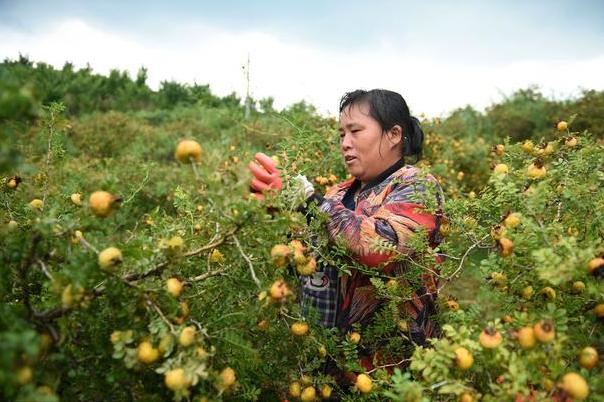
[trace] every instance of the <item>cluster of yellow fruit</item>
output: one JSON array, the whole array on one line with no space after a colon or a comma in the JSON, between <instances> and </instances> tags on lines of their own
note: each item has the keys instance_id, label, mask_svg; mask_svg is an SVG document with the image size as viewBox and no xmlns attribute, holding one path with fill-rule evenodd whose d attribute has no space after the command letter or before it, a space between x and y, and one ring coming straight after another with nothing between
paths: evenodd
<instances>
[{"instance_id":1,"label":"cluster of yellow fruit","mask_svg":"<svg viewBox=\"0 0 604 402\"><path fill-rule=\"evenodd\" d=\"M301 275L306 276L312 275L316 271L317 263L314 257L306 255L308 249L298 240L292 240L289 244L289 246L282 244L275 245L271 250L271 257L273 262L278 268L282 268L289 264L290 256L295 264L297 272Z\"/></svg>"},{"instance_id":2,"label":"cluster of yellow fruit","mask_svg":"<svg viewBox=\"0 0 604 402\"><path fill-rule=\"evenodd\" d=\"M300 379L292 382L289 386L288 393L292 398L298 398L304 402L309 402L317 400L317 392L316 388L312 384L312 380L310 376L306 375L302 375ZM326 400L331 397L333 389L329 384L323 384L320 389L319 397Z\"/></svg>"},{"instance_id":3,"label":"cluster of yellow fruit","mask_svg":"<svg viewBox=\"0 0 604 402\"><path fill-rule=\"evenodd\" d=\"M328 177L320 176L315 177L314 181L318 184L322 186L333 185L337 183L338 179L334 174L330 174Z\"/></svg>"}]
</instances>

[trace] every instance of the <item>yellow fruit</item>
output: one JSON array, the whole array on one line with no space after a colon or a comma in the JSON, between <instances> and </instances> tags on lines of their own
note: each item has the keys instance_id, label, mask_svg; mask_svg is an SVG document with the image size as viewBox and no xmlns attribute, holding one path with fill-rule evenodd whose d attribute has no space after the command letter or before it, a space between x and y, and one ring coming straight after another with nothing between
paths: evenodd
<instances>
[{"instance_id":1,"label":"yellow fruit","mask_svg":"<svg viewBox=\"0 0 604 402\"><path fill-rule=\"evenodd\" d=\"M196 355L198 357L203 360L207 360L210 355L209 354L203 347L200 346L195 349Z\"/></svg>"},{"instance_id":2,"label":"yellow fruit","mask_svg":"<svg viewBox=\"0 0 604 402\"><path fill-rule=\"evenodd\" d=\"M476 193L474 191L470 191L468 194L468 197L471 199L475 199L476 197Z\"/></svg>"},{"instance_id":3,"label":"yellow fruit","mask_svg":"<svg viewBox=\"0 0 604 402\"><path fill-rule=\"evenodd\" d=\"M300 379L301 383L301 384L306 386L311 385L313 381L311 376L307 375L308 374L303 374Z\"/></svg>"},{"instance_id":4,"label":"yellow fruit","mask_svg":"<svg viewBox=\"0 0 604 402\"><path fill-rule=\"evenodd\" d=\"M532 296L534 292L533 287L531 286L525 286L527 287L523 288L521 294L523 298L529 300Z\"/></svg>"},{"instance_id":5,"label":"yellow fruit","mask_svg":"<svg viewBox=\"0 0 604 402\"><path fill-rule=\"evenodd\" d=\"M492 227L491 226L490 234L493 239L498 240L505 236L507 232L507 228L505 226L497 224Z\"/></svg>"},{"instance_id":6,"label":"yellow fruit","mask_svg":"<svg viewBox=\"0 0 604 402\"><path fill-rule=\"evenodd\" d=\"M324 384L321 389L321 398L324 399L328 399L331 397L332 393L332 388L330 385L326 384Z\"/></svg>"},{"instance_id":7,"label":"yellow fruit","mask_svg":"<svg viewBox=\"0 0 604 402\"><path fill-rule=\"evenodd\" d=\"M578 139L576 137L572 136L567 138L566 138L564 143L566 147L572 148L576 147L578 143Z\"/></svg>"},{"instance_id":8,"label":"yellow fruit","mask_svg":"<svg viewBox=\"0 0 604 402\"><path fill-rule=\"evenodd\" d=\"M589 392L589 387L587 383L583 377L576 373L572 372L564 375L561 382L560 387L572 398L578 400L583 400L588 396Z\"/></svg>"},{"instance_id":9,"label":"yellow fruit","mask_svg":"<svg viewBox=\"0 0 604 402\"><path fill-rule=\"evenodd\" d=\"M32 370L30 367L26 366L21 368L16 372L16 379L18 384L20 385L24 385L28 383L32 380L33 375Z\"/></svg>"},{"instance_id":10,"label":"yellow fruit","mask_svg":"<svg viewBox=\"0 0 604 402\"><path fill-rule=\"evenodd\" d=\"M505 237L501 237L498 241L499 248L500 250L500 254L502 257L506 257L512 254L513 250L513 241Z\"/></svg>"},{"instance_id":11,"label":"yellow fruit","mask_svg":"<svg viewBox=\"0 0 604 402\"><path fill-rule=\"evenodd\" d=\"M159 353L158 349L154 348L151 343L147 341L142 341L139 345L137 349L137 357L139 361L146 364L150 364L156 361L159 357Z\"/></svg>"},{"instance_id":12,"label":"yellow fruit","mask_svg":"<svg viewBox=\"0 0 604 402\"><path fill-rule=\"evenodd\" d=\"M89 206L93 214L99 217L106 217L110 214L115 203L120 202L121 198L113 195L108 192L104 191L97 191L92 193L89 199Z\"/></svg>"},{"instance_id":13,"label":"yellow fruit","mask_svg":"<svg viewBox=\"0 0 604 402\"><path fill-rule=\"evenodd\" d=\"M292 324L290 329L293 334L297 336L303 336L307 334L309 330L309 325L303 322L297 322Z\"/></svg>"},{"instance_id":14,"label":"yellow fruit","mask_svg":"<svg viewBox=\"0 0 604 402\"><path fill-rule=\"evenodd\" d=\"M358 390L362 393L367 393L371 392L373 385L373 383L371 377L366 374L359 374L357 377L356 382L356 386Z\"/></svg>"},{"instance_id":15,"label":"yellow fruit","mask_svg":"<svg viewBox=\"0 0 604 402\"><path fill-rule=\"evenodd\" d=\"M11 220L7 223L7 227L8 231L13 231L17 229L18 227L18 222L14 221L16 220Z\"/></svg>"},{"instance_id":16,"label":"yellow fruit","mask_svg":"<svg viewBox=\"0 0 604 402\"><path fill-rule=\"evenodd\" d=\"M113 331L110 336L110 340L112 344L117 344L121 339L122 335L122 331L116 330L117 331Z\"/></svg>"},{"instance_id":17,"label":"yellow fruit","mask_svg":"<svg viewBox=\"0 0 604 402\"><path fill-rule=\"evenodd\" d=\"M598 257L599 258L594 258L589 261L588 264L588 272L593 275L595 276L604 275L604 258Z\"/></svg>"},{"instance_id":18,"label":"yellow fruit","mask_svg":"<svg viewBox=\"0 0 604 402\"><path fill-rule=\"evenodd\" d=\"M194 343L196 334L196 328L192 326L188 326L184 328L181 331L179 338L179 342L182 346L186 347L191 345Z\"/></svg>"},{"instance_id":19,"label":"yellow fruit","mask_svg":"<svg viewBox=\"0 0 604 402\"><path fill-rule=\"evenodd\" d=\"M585 283L581 281L575 281L572 286L573 292L576 293L581 293L585 288Z\"/></svg>"},{"instance_id":20,"label":"yellow fruit","mask_svg":"<svg viewBox=\"0 0 604 402\"><path fill-rule=\"evenodd\" d=\"M554 300L556 297L556 293L554 289L550 287L545 287L540 291L540 295L545 298L550 300Z\"/></svg>"},{"instance_id":21,"label":"yellow fruit","mask_svg":"<svg viewBox=\"0 0 604 402\"><path fill-rule=\"evenodd\" d=\"M73 193L72 195L71 193L70 199L72 203L79 206L80 204L81 206L81 194L79 193Z\"/></svg>"},{"instance_id":22,"label":"yellow fruit","mask_svg":"<svg viewBox=\"0 0 604 402\"><path fill-rule=\"evenodd\" d=\"M455 351L456 359L456 364L459 369L464 370L468 370L472 365L474 360L472 355L466 348L462 347L458 347Z\"/></svg>"},{"instance_id":23,"label":"yellow fruit","mask_svg":"<svg viewBox=\"0 0 604 402\"><path fill-rule=\"evenodd\" d=\"M497 156L501 156L504 154L505 150L505 146L502 144L498 144L494 146L493 147L493 151Z\"/></svg>"},{"instance_id":24,"label":"yellow fruit","mask_svg":"<svg viewBox=\"0 0 604 402\"><path fill-rule=\"evenodd\" d=\"M521 214L516 212L512 213L511 213L504 219L503 224L506 228L512 228L520 224L521 218Z\"/></svg>"},{"instance_id":25,"label":"yellow fruit","mask_svg":"<svg viewBox=\"0 0 604 402\"><path fill-rule=\"evenodd\" d=\"M460 396L459 398L459 402L474 402L474 398L473 398L472 394L471 394L467 392L463 392Z\"/></svg>"},{"instance_id":26,"label":"yellow fruit","mask_svg":"<svg viewBox=\"0 0 604 402\"><path fill-rule=\"evenodd\" d=\"M498 347L502 342L502 336L499 332L492 328L487 328L481 332L479 336L479 342L484 348L491 349Z\"/></svg>"},{"instance_id":27,"label":"yellow fruit","mask_svg":"<svg viewBox=\"0 0 604 402\"><path fill-rule=\"evenodd\" d=\"M214 263L223 263L225 259L223 254L217 249L214 249L211 254L210 259L211 262Z\"/></svg>"},{"instance_id":28,"label":"yellow fruit","mask_svg":"<svg viewBox=\"0 0 604 402\"><path fill-rule=\"evenodd\" d=\"M289 390L288 388L289 395L295 398L296 398L300 397L301 393L301 386L299 382L297 381L293 381L289 386Z\"/></svg>"},{"instance_id":29,"label":"yellow fruit","mask_svg":"<svg viewBox=\"0 0 604 402\"><path fill-rule=\"evenodd\" d=\"M189 386L189 382L186 377L184 370L181 368L175 368L177 369L170 370L165 373L165 377L164 381L166 386L173 391L178 391L186 388Z\"/></svg>"},{"instance_id":30,"label":"yellow fruit","mask_svg":"<svg viewBox=\"0 0 604 402\"><path fill-rule=\"evenodd\" d=\"M179 297L181 293L183 288L183 284L179 279L175 278L171 278L166 281L166 289L168 293L175 297Z\"/></svg>"},{"instance_id":31,"label":"yellow fruit","mask_svg":"<svg viewBox=\"0 0 604 402\"><path fill-rule=\"evenodd\" d=\"M122 263L123 259L121 251L115 247L109 247L100 252L98 256L98 262L101 269L110 272L114 272L119 264Z\"/></svg>"},{"instance_id":32,"label":"yellow fruit","mask_svg":"<svg viewBox=\"0 0 604 402\"><path fill-rule=\"evenodd\" d=\"M232 368L228 367L226 367L221 371L220 375L220 379L222 384L225 388L229 388L233 386L235 384L236 380L236 376L235 372Z\"/></svg>"},{"instance_id":33,"label":"yellow fruit","mask_svg":"<svg viewBox=\"0 0 604 402\"><path fill-rule=\"evenodd\" d=\"M509 315L505 314L501 319L502 322L508 324L513 322L513 318Z\"/></svg>"},{"instance_id":34,"label":"yellow fruit","mask_svg":"<svg viewBox=\"0 0 604 402\"><path fill-rule=\"evenodd\" d=\"M580 366L587 369L591 369L595 367L598 363L599 357L598 353L596 349L592 347L586 347L582 349L579 355L579 362Z\"/></svg>"},{"instance_id":35,"label":"yellow fruit","mask_svg":"<svg viewBox=\"0 0 604 402\"><path fill-rule=\"evenodd\" d=\"M554 326L553 321L549 320L542 320L533 326L535 336L537 340L543 343L547 343L552 341L555 337L555 330Z\"/></svg>"},{"instance_id":36,"label":"yellow fruit","mask_svg":"<svg viewBox=\"0 0 604 402\"><path fill-rule=\"evenodd\" d=\"M19 176L15 176L8 178L6 181L6 186L11 189L16 189L22 180L21 179Z\"/></svg>"},{"instance_id":37,"label":"yellow fruit","mask_svg":"<svg viewBox=\"0 0 604 402\"><path fill-rule=\"evenodd\" d=\"M403 332L407 332L408 330L408 325L407 321L403 320L399 320L397 323L397 326L399 330Z\"/></svg>"},{"instance_id":38,"label":"yellow fruit","mask_svg":"<svg viewBox=\"0 0 604 402\"><path fill-rule=\"evenodd\" d=\"M286 245L282 244L276 244L271 250L271 257L273 262L276 266L280 268L286 266L288 261L288 256L290 252L290 248Z\"/></svg>"},{"instance_id":39,"label":"yellow fruit","mask_svg":"<svg viewBox=\"0 0 604 402\"><path fill-rule=\"evenodd\" d=\"M287 284L282 280L276 280L272 285L269 292L272 299L277 300L281 300L284 298L289 294L289 290Z\"/></svg>"},{"instance_id":40,"label":"yellow fruit","mask_svg":"<svg viewBox=\"0 0 604 402\"><path fill-rule=\"evenodd\" d=\"M455 312L459 310L459 305L457 301L453 300L448 300L446 303L447 308L451 311Z\"/></svg>"},{"instance_id":41,"label":"yellow fruit","mask_svg":"<svg viewBox=\"0 0 604 402\"><path fill-rule=\"evenodd\" d=\"M296 269L299 274L303 276L309 276L316 272L316 265L317 265L316 261L314 257L310 257L305 264L296 266Z\"/></svg>"},{"instance_id":42,"label":"yellow fruit","mask_svg":"<svg viewBox=\"0 0 604 402\"><path fill-rule=\"evenodd\" d=\"M184 240L179 236L172 236L166 243L168 249L172 252L178 252L182 250L184 246Z\"/></svg>"},{"instance_id":43,"label":"yellow fruit","mask_svg":"<svg viewBox=\"0 0 604 402\"><path fill-rule=\"evenodd\" d=\"M557 130L560 131L566 131L568 127L568 125L566 121L559 121L557 124Z\"/></svg>"},{"instance_id":44,"label":"yellow fruit","mask_svg":"<svg viewBox=\"0 0 604 402\"><path fill-rule=\"evenodd\" d=\"M534 145L532 141L529 140L525 140L521 146L524 152L531 154L532 153L534 149Z\"/></svg>"},{"instance_id":45,"label":"yellow fruit","mask_svg":"<svg viewBox=\"0 0 604 402\"><path fill-rule=\"evenodd\" d=\"M502 163L498 164L494 167L494 173L498 175L504 175L508 173L509 171L509 169L507 165Z\"/></svg>"},{"instance_id":46,"label":"yellow fruit","mask_svg":"<svg viewBox=\"0 0 604 402\"><path fill-rule=\"evenodd\" d=\"M361 338L361 334L357 332L351 332L348 336L349 341L354 344L358 344L360 342Z\"/></svg>"},{"instance_id":47,"label":"yellow fruit","mask_svg":"<svg viewBox=\"0 0 604 402\"><path fill-rule=\"evenodd\" d=\"M593 310L596 317L600 318L604 318L604 304L600 303L595 306Z\"/></svg>"},{"instance_id":48,"label":"yellow fruit","mask_svg":"<svg viewBox=\"0 0 604 402\"><path fill-rule=\"evenodd\" d=\"M308 257L303 253L305 252L301 249L294 249L293 256L294 263L298 266L306 264L308 261Z\"/></svg>"},{"instance_id":49,"label":"yellow fruit","mask_svg":"<svg viewBox=\"0 0 604 402\"><path fill-rule=\"evenodd\" d=\"M202 149L199 143L194 140L183 140L178 143L175 153L175 158L179 161L183 163L188 163L191 161L200 162L202 154Z\"/></svg>"},{"instance_id":50,"label":"yellow fruit","mask_svg":"<svg viewBox=\"0 0 604 402\"><path fill-rule=\"evenodd\" d=\"M269 322L265 319L258 321L256 325L258 329L262 330L263 331L267 330L269 327Z\"/></svg>"},{"instance_id":51,"label":"yellow fruit","mask_svg":"<svg viewBox=\"0 0 604 402\"><path fill-rule=\"evenodd\" d=\"M315 400L316 398L316 391L314 387L310 386L305 388L304 389L300 396L300 400L304 402L310 402Z\"/></svg>"},{"instance_id":52,"label":"yellow fruit","mask_svg":"<svg viewBox=\"0 0 604 402\"><path fill-rule=\"evenodd\" d=\"M323 345L322 344L319 348L318 352L320 357L323 358L327 356L327 350L325 346Z\"/></svg>"},{"instance_id":53,"label":"yellow fruit","mask_svg":"<svg viewBox=\"0 0 604 402\"><path fill-rule=\"evenodd\" d=\"M535 345L537 340L535 336L534 329L531 327L522 327L518 332L517 336L518 342L522 349L532 349Z\"/></svg>"},{"instance_id":54,"label":"yellow fruit","mask_svg":"<svg viewBox=\"0 0 604 402\"><path fill-rule=\"evenodd\" d=\"M546 169L542 164L535 162L528 166L526 173L526 176L532 179L538 179L544 177L546 174Z\"/></svg>"},{"instance_id":55,"label":"yellow fruit","mask_svg":"<svg viewBox=\"0 0 604 402\"><path fill-rule=\"evenodd\" d=\"M169 333L161 337L161 339L157 349L161 355L166 355L166 352L172 348L174 344L174 340L173 336Z\"/></svg>"},{"instance_id":56,"label":"yellow fruit","mask_svg":"<svg viewBox=\"0 0 604 402\"><path fill-rule=\"evenodd\" d=\"M29 207L33 209L42 210L44 206L44 202L42 200L38 199L34 199L29 203Z\"/></svg>"},{"instance_id":57,"label":"yellow fruit","mask_svg":"<svg viewBox=\"0 0 604 402\"><path fill-rule=\"evenodd\" d=\"M457 179L458 181L462 181L465 175L463 171L459 171L457 174Z\"/></svg>"}]
</instances>

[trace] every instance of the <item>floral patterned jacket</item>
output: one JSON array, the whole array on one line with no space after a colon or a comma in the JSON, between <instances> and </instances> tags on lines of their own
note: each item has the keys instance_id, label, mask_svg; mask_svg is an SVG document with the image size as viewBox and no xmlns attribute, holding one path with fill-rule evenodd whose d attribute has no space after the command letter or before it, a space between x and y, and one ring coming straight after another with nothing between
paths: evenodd
<instances>
[{"instance_id":1,"label":"floral patterned jacket","mask_svg":"<svg viewBox=\"0 0 604 402\"><path fill-rule=\"evenodd\" d=\"M399 276L410 268L405 262L388 262L392 257L391 253L378 253L372 245L376 239L383 239L397 246L397 250L412 257L413 251L406 242L421 226L427 230L430 246L434 248L441 242L439 230L442 219L443 192L438 182L432 175L422 175L419 168L406 164L401 160L393 165L359 191L361 184L357 179L350 179L330 188L323 197L314 194L307 202L316 201L320 210L328 215L327 228L330 239L343 241L347 249L357 261L371 268L380 268L385 276L397 277L401 286L410 286L408 282ZM313 308L319 313L320 321L324 326L336 327L346 332L357 322L364 326L370 323L374 314L383 302L377 298L369 276L353 269L352 275L339 275L335 267L323 266L312 277L300 277L302 284L302 304L304 309ZM438 336L439 329L431 318L436 312L437 280L434 274L435 266L443 260L439 255L431 268L422 273L409 300L405 301L400 314L407 319L411 340L417 344L426 345L426 338ZM423 211L426 206L418 200L418 195L425 194L429 186L434 190L436 213L431 214Z\"/></svg>"}]
</instances>

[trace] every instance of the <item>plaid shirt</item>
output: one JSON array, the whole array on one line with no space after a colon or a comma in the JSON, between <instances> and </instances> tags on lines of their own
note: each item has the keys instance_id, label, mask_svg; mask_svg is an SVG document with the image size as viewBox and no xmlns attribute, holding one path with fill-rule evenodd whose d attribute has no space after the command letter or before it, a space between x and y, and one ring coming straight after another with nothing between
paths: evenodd
<instances>
[{"instance_id":1,"label":"plaid shirt","mask_svg":"<svg viewBox=\"0 0 604 402\"><path fill-rule=\"evenodd\" d=\"M318 201L319 209L328 215L327 230L332 241L338 238L344 241L353 258L369 267L376 267L390 259L392 255L388 253L382 254L370 250L371 241L379 237L397 245L398 251L405 254L413 253L406 245L406 240L421 226L428 230L431 247L435 247L441 240L438 233L442 217L443 194L439 184L433 176L419 177L420 169L406 164L401 160L393 165L362 189L355 198L355 192L362 186L359 180L351 179L330 188L324 196L314 195L307 202ZM312 277L302 277L302 310L307 314L312 306L318 313L320 323L327 327L337 327L346 332L355 323L368 324L381 303L375 296L375 290L368 276L354 270L351 276L338 276L338 269L319 263L317 272ZM422 286L414 294L412 300L404 303L403 314L407 316L412 339L417 343L424 344L427 337L436 336L438 331L430 316L436 313L435 301L437 293L436 277L427 271L421 278ZM436 190L437 214L421 213L423 206L413 196L425 191L429 182ZM387 263L383 269L385 275L395 276L405 270L404 262ZM435 264L443 260L438 258ZM398 280L404 286L408 284Z\"/></svg>"}]
</instances>

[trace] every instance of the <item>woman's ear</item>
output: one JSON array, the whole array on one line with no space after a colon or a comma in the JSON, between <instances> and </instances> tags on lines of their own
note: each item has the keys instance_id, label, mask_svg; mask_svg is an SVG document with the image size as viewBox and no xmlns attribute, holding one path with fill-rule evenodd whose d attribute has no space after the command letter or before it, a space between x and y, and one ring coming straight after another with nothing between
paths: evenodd
<instances>
[{"instance_id":1,"label":"woman's ear","mask_svg":"<svg viewBox=\"0 0 604 402\"><path fill-rule=\"evenodd\" d=\"M393 148L397 148L402 141L403 138L403 134L402 129L400 125L395 125L386 133L387 137Z\"/></svg>"}]
</instances>

